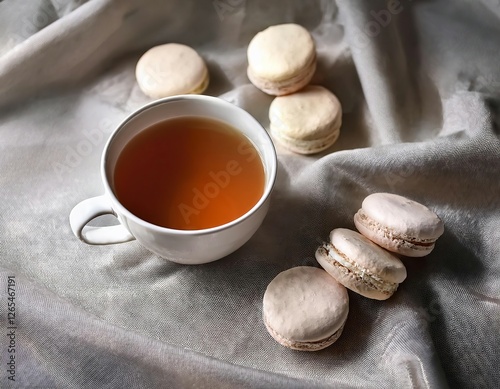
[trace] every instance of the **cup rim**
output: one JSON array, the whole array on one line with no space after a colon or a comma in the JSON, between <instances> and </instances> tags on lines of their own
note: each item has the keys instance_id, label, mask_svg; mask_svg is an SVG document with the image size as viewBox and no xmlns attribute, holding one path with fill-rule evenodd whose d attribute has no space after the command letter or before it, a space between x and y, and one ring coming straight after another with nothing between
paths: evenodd
<instances>
[{"instance_id":1,"label":"cup rim","mask_svg":"<svg viewBox=\"0 0 500 389\"><path fill-rule=\"evenodd\" d=\"M114 210L144 227L160 232L166 232L179 235L194 236L206 235L224 230L241 223L262 207L269 197L274 187L276 180L278 163L276 150L271 137L267 130L252 115L242 108L227 101L219 97L203 95L176 95L155 100L146 104L133 112L120 122L108 139L105 146L101 161L101 175L105 191L111 198ZM262 194L257 203L249 210L239 217L227 223L213 227L203 229L191 230L183 230L159 226L142 219L131 212L119 201L111 187L106 170L107 157L110 146L120 131L134 118L151 108L160 105L183 100L202 100L212 103L220 104L228 108L239 111L244 116L249 117L263 132L271 147L272 153L271 163L266 168L266 185Z\"/></svg>"}]
</instances>

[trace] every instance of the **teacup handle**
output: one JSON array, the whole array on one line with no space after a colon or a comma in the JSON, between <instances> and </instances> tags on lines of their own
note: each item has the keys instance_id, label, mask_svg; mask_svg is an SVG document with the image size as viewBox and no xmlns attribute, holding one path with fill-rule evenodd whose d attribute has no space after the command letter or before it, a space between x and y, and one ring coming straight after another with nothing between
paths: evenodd
<instances>
[{"instance_id":1,"label":"teacup handle","mask_svg":"<svg viewBox=\"0 0 500 389\"><path fill-rule=\"evenodd\" d=\"M117 217L105 195L90 198L81 202L74 207L70 214L70 224L74 235L87 244L96 245L103 245L127 242L135 239L133 235L121 224L113 226L99 227L93 227L87 226L84 232L84 228L90 221L99 216L110 214Z\"/></svg>"}]
</instances>

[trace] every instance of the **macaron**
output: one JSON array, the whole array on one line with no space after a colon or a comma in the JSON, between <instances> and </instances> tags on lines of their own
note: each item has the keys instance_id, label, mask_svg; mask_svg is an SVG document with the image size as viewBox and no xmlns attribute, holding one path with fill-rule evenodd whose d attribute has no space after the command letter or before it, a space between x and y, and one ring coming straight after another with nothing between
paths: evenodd
<instances>
[{"instance_id":1,"label":"macaron","mask_svg":"<svg viewBox=\"0 0 500 389\"><path fill-rule=\"evenodd\" d=\"M378 300L385 300L392 296L397 289L399 284L404 281L407 275L405 266L398 258L375 244L359 233L348 229L338 228L330 232L330 242L324 244L317 249L315 255L318 262L330 275L347 288L365 297Z\"/></svg>"},{"instance_id":2,"label":"macaron","mask_svg":"<svg viewBox=\"0 0 500 389\"><path fill-rule=\"evenodd\" d=\"M444 233L444 225L441 219L432 211L422 204L399 195L387 193L375 193L366 197L362 203L362 208L354 215L354 222L358 230L369 239L388 250L400 254L411 257L421 257L427 255L434 249L436 240Z\"/></svg>"},{"instance_id":3,"label":"macaron","mask_svg":"<svg viewBox=\"0 0 500 389\"><path fill-rule=\"evenodd\" d=\"M315 43L310 33L302 26L293 23L272 26L256 34L249 44L247 52L248 62L247 74L251 82L258 88L268 94L279 96L296 92L308 84L313 76L316 69L316 52Z\"/></svg>"},{"instance_id":4,"label":"macaron","mask_svg":"<svg viewBox=\"0 0 500 389\"><path fill-rule=\"evenodd\" d=\"M136 67L136 78L139 86L143 93L152 98L159 98L182 94L202 94L208 86L209 80L208 70L204 61L198 53L192 48L185 45L174 43L170 43L153 47L145 53L139 60Z\"/></svg>"},{"instance_id":5,"label":"macaron","mask_svg":"<svg viewBox=\"0 0 500 389\"><path fill-rule=\"evenodd\" d=\"M272 102L269 109L270 127L271 134L276 141L291 151L302 154L311 154L320 152L331 146L338 138L342 121L342 110L340 102L335 95L325 88L320 86L309 85L294 94L276 97Z\"/></svg>"},{"instance_id":6,"label":"macaron","mask_svg":"<svg viewBox=\"0 0 500 389\"><path fill-rule=\"evenodd\" d=\"M316 351L328 347L340 337L349 312L349 302L347 290L323 270L315 267L301 266L289 269L279 274L271 281L266 290L263 299L263 317L264 323L270 335L280 344L291 349L305 351Z\"/></svg>"}]
</instances>

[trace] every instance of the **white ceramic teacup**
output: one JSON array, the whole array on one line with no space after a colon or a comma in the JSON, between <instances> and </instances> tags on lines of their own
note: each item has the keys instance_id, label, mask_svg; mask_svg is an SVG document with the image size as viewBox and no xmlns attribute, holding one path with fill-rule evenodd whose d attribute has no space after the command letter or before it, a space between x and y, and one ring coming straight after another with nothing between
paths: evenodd
<instances>
[{"instance_id":1,"label":"white ceramic teacup","mask_svg":"<svg viewBox=\"0 0 500 389\"><path fill-rule=\"evenodd\" d=\"M73 233L86 244L101 245L126 242L135 239L148 250L171 261L184 264L198 264L210 262L221 258L233 252L247 242L261 224L269 208L270 195L275 182L277 167L277 159L274 146L266 130L246 111L219 98L199 95L186 95L161 99L148 104L132 114L121 123L112 134L104 149L101 164L101 173L105 191L103 195L85 200L75 206L70 215L70 222ZM253 142L262 160L265 171L265 184L263 194L257 203L246 213L233 221L216 227L199 230L178 230L157 226L139 218L123 206L117 198L113 186L114 170L118 157L126 144L137 134L157 122L182 116L210 118L225 122L242 133ZM92 219L109 213L117 217L121 224L115 226L97 227L86 226Z\"/></svg>"}]
</instances>

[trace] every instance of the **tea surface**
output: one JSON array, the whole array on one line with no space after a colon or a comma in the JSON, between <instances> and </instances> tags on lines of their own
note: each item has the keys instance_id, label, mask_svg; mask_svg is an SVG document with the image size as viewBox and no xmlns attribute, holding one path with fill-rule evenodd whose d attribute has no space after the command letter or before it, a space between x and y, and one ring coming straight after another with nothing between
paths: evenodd
<instances>
[{"instance_id":1,"label":"tea surface","mask_svg":"<svg viewBox=\"0 0 500 389\"><path fill-rule=\"evenodd\" d=\"M142 219L160 226L183 230L205 229L221 225L236 219L251 209L258 201L263 193L265 182L264 168L260 156L250 140L227 124L207 118L182 118L165 120L147 128L135 136L124 148L118 158L114 173L114 192L121 203L131 212Z\"/></svg>"}]
</instances>

